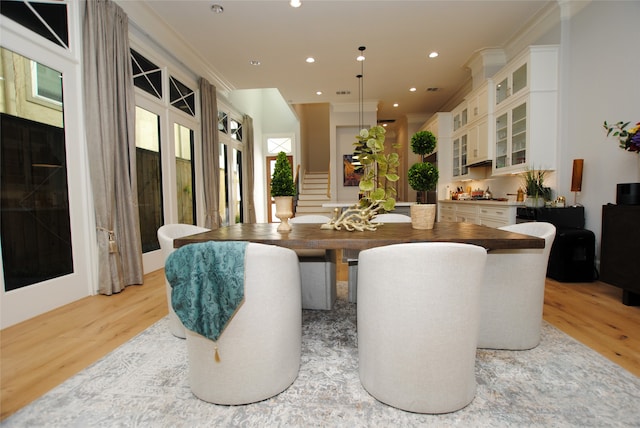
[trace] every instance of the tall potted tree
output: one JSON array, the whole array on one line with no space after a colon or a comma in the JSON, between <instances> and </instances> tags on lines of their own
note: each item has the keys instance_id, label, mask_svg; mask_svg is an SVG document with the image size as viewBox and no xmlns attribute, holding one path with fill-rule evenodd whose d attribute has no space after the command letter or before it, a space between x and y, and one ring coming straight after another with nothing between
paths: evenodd
<instances>
[{"instance_id":1,"label":"tall potted tree","mask_svg":"<svg viewBox=\"0 0 640 428\"><path fill-rule=\"evenodd\" d=\"M293 197L296 191L292 173L292 169L285 152L281 151L277 156L271 181L270 195L274 198L276 206L276 211L275 216L281 220L281 222L277 229L279 232L286 232L292 230L288 221L293 215Z\"/></svg>"},{"instance_id":2,"label":"tall potted tree","mask_svg":"<svg viewBox=\"0 0 640 428\"><path fill-rule=\"evenodd\" d=\"M410 187L418 192L417 199L417 204L411 206L410 210L412 221L412 227L416 229L432 229L435 221L436 204L426 204L427 201L426 192L435 189L439 176L439 171L434 165L426 160L426 157L434 151L436 146L437 140L434 134L429 131L419 131L414 134L411 139L411 148L413 152L421 156L421 162L416 163L408 170L408 180Z\"/></svg>"}]
</instances>

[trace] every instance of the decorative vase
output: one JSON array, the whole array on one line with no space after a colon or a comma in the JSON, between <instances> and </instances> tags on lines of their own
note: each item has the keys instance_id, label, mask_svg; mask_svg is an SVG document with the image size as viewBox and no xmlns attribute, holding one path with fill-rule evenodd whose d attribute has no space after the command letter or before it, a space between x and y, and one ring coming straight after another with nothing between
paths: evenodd
<instances>
[{"instance_id":1,"label":"decorative vase","mask_svg":"<svg viewBox=\"0 0 640 428\"><path fill-rule=\"evenodd\" d=\"M436 211L436 204L415 204L410 206L410 212L412 227L414 229L432 229L434 226Z\"/></svg>"},{"instance_id":2,"label":"decorative vase","mask_svg":"<svg viewBox=\"0 0 640 428\"><path fill-rule=\"evenodd\" d=\"M545 205L545 201L543 197L531 197L527 196L525 200L525 206L528 207L533 208L537 208L544 207Z\"/></svg>"},{"instance_id":3,"label":"decorative vase","mask_svg":"<svg viewBox=\"0 0 640 428\"><path fill-rule=\"evenodd\" d=\"M275 215L281 222L277 228L277 231L282 232L287 232L291 230L291 225L289 224L289 220L293 215L292 208L293 200L293 196L277 196L279 197L274 197L275 201L276 209Z\"/></svg>"}]
</instances>

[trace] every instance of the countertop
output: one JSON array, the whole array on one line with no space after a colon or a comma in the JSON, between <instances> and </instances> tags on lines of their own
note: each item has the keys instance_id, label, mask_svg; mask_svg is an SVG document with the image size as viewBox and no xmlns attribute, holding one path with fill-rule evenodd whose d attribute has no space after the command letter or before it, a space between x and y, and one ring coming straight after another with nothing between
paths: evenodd
<instances>
[{"instance_id":1,"label":"countertop","mask_svg":"<svg viewBox=\"0 0 640 428\"><path fill-rule=\"evenodd\" d=\"M524 206L524 202L518 202L514 200L508 200L504 201L500 200L495 200L473 199L466 200L439 200L438 203L447 203L466 204L470 204L472 203L486 205L509 206Z\"/></svg>"}]
</instances>

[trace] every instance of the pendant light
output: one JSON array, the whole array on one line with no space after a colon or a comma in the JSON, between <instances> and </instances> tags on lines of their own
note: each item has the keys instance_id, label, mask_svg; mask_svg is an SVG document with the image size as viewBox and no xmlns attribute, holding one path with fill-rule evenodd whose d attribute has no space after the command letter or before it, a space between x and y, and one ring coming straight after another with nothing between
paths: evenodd
<instances>
[{"instance_id":1,"label":"pendant light","mask_svg":"<svg viewBox=\"0 0 640 428\"><path fill-rule=\"evenodd\" d=\"M360 62L361 68L361 72L357 76L359 84L359 94L358 105L359 111L358 122L359 130L362 130L364 127L364 111L363 113L364 105L364 61L365 59L364 52L366 49L365 45L358 47L359 54L356 59Z\"/></svg>"}]
</instances>

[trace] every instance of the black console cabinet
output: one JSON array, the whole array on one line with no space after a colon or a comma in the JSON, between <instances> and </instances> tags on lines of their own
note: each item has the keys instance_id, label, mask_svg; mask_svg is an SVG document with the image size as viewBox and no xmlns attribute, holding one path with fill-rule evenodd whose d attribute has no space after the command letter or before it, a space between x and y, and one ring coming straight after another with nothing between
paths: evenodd
<instances>
[{"instance_id":1,"label":"black console cabinet","mask_svg":"<svg viewBox=\"0 0 640 428\"><path fill-rule=\"evenodd\" d=\"M640 205L604 205L602 213L602 226L600 266L600 280L623 289L623 304L633 306L640 305L640 264L638 256L640 252Z\"/></svg>"}]
</instances>

